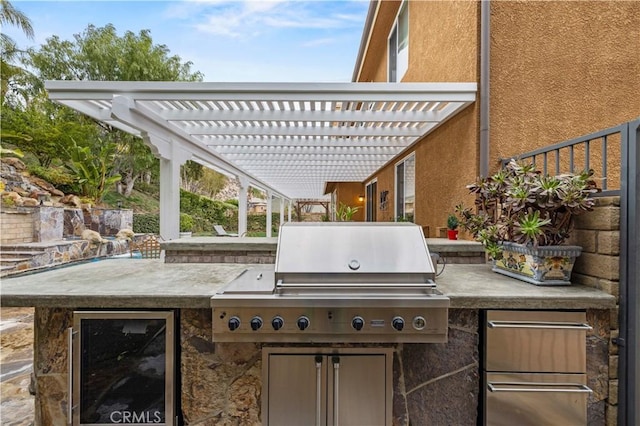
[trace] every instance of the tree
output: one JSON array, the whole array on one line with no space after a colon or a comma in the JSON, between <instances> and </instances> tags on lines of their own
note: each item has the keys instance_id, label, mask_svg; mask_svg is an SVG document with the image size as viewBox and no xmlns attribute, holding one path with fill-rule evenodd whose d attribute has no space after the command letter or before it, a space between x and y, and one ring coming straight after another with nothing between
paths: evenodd
<instances>
[{"instance_id":1,"label":"tree","mask_svg":"<svg viewBox=\"0 0 640 426\"><path fill-rule=\"evenodd\" d=\"M3 103L10 88L12 87L18 92L22 82L31 76L28 72L14 63L22 51L19 50L14 40L3 32L0 35L0 98ZM8 0L0 0L0 28L9 25L19 27L31 40L34 36L34 33L31 22L27 16L17 9Z\"/></svg>"},{"instance_id":2,"label":"tree","mask_svg":"<svg viewBox=\"0 0 640 426\"><path fill-rule=\"evenodd\" d=\"M170 54L169 49L164 45L154 45L149 30L141 30L138 34L128 31L122 37L118 36L115 27L110 24L104 27L88 26L83 33L74 35L73 41L63 40L56 36L50 38L38 49L30 49L26 64L34 69L40 79L67 80L162 81L201 81L203 76L200 72L191 72L191 62L182 62L179 56ZM101 138L92 140L98 144L115 144L115 155L113 160L115 167L114 174L119 174L122 178L116 185L118 192L125 196L129 196L137 179L148 176L150 170L156 170L158 162L149 149L141 140L103 123L97 123L103 130Z\"/></svg>"},{"instance_id":3,"label":"tree","mask_svg":"<svg viewBox=\"0 0 640 426\"><path fill-rule=\"evenodd\" d=\"M89 119L68 108L57 105L47 99L45 93L41 92L26 105L2 105L2 124L3 132L2 139L10 142L23 151L32 153L43 167L50 167L54 159L64 162L69 159L66 155L66 147L73 146L72 140L80 141L83 145L90 141L100 140L100 129Z\"/></svg>"},{"instance_id":4,"label":"tree","mask_svg":"<svg viewBox=\"0 0 640 426\"><path fill-rule=\"evenodd\" d=\"M89 25L83 33L74 35L74 41L63 41L57 36L53 36L38 50L32 50L30 56L30 65L37 69L39 77L43 79L62 79L110 81L201 81L203 76L200 72L191 72L192 62L182 63L180 57L176 55L170 56L168 48L164 45L154 45L149 30L141 30L138 35L130 31L126 32L123 37L119 37L114 26L110 24L102 28Z\"/></svg>"}]
</instances>

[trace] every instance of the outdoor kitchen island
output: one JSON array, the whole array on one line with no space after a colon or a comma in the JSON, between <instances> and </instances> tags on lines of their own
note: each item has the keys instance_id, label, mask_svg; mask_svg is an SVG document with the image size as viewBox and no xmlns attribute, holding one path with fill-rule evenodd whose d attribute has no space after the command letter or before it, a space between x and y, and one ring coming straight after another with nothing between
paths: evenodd
<instances>
[{"instance_id":1,"label":"outdoor kitchen island","mask_svg":"<svg viewBox=\"0 0 640 426\"><path fill-rule=\"evenodd\" d=\"M263 348L285 347L310 348L310 353L361 349L392 353L392 424L397 425L475 425L481 405L481 315L488 309L582 310L586 312L586 320L593 330L587 332L586 343L587 384L593 391L589 397L588 414L589 424L605 424L604 406L608 393L608 351L610 311L615 305L614 297L593 288L581 286L541 288L492 273L488 265L449 265L436 281L438 290L450 298L448 343L348 344L294 345L216 342L212 341L212 320L211 297L243 271L256 265L240 264L168 264L158 260L110 259L2 281L2 306L35 306L35 339L36 417L39 425L65 425L68 416L69 384L69 348L67 330L74 322L74 311L117 311L172 312L175 319L176 346L168 350L173 357L172 388L167 394L165 405L171 405L169 412L191 425L236 424L261 424L263 377L262 370ZM133 415L116 411L113 423L123 423ZM154 424L156 413L144 414L144 420Z\"/></svg>"}]
</instances>

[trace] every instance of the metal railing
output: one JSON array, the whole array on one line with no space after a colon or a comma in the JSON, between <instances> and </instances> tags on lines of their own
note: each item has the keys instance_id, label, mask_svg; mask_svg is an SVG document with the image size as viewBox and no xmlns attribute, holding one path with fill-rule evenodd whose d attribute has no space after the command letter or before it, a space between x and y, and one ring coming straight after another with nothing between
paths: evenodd
<instances>
[{"instance_id":1,"label":"metal railing","mask_svg":"<svg viewBox=\"0 0 640 426\"><path fill-rule=\"evenodd\" d=\"M545 147L512 157L500 159L502 168L512 159L530 161L535 165L541 167L538 163L542 161L541 170L545 175L550 174L550 161L553 174L558 175L562 173L573 173L584 170L594 169L596 179L600 181L598 187L602 190L597 196L609 196L620 195L621 171L620 167L623 145L628 142L629 123L625 123L610 128ZM611 172L619 172L614 177Z\"/></svg>"},{"instance_id":2,"label":"metal railing","mask_svg":"<svg viewBox=\"0 0 640 426\"><path fill-rule=\"evenodd\" d=\"M549 158L554 157L552 164L556 175L567 172L575 172L578 163L582 163L581 170L594 168L595 176L601 180L599 196L620 196L620 250L619 337L615 341L619 348L619 359L618 374L619 380L618 425L640 425L640 242L640 225L639 221L640 203L640 117L635 120L613 127L513 157L518 160L542 161L542 172L549 175ZM503 168L512 158L500 160ZM618 172L614 177L612 171Z\"/></svg>"}]
</instances>

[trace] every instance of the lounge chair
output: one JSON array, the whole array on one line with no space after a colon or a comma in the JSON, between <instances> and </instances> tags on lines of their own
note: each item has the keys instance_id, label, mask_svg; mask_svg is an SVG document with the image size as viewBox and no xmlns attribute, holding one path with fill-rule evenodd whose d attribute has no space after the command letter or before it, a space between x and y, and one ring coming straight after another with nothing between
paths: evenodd
<instances>
[{"instance_id":1,"label":"lounge chair","mask_svg":"<svg viewBox=\"0 0 640 426\"><path fill-rule=\"evenodd\" d=\"M218 236L238 237L238 234L236 233L227 233L223 226L219 225L213 225L214 229Z\"/></svg>"}]
</instances>

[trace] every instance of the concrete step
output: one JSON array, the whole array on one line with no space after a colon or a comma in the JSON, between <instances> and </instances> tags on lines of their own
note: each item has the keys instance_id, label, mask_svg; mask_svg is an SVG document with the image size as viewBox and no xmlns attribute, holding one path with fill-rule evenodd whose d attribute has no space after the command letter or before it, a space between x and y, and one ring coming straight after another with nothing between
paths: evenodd
<instances>
[{"instance_id":1,"label":"concrete step","mask_svg":"<svg viewBox=\"0 0 640 426\"><path fill-rule=\"evenodd\" d=\"M15 270L15 264L13 265L5 265L7 266L0 265L0 276L5 276L5 274L7 274Z\"/></svg>"},{"instance_id":2,"label":"concrete step","mask_svg":"<svg viewBox=\"0 0 640 426\"><path fill-rule=\"evenodd\" d=\"M19 257L32 257L44 253L44 251L21 251L15 250L5 251L1 249L0 250L0 257L4 259L14 258Z\"/></svg>"},{"instance_id":3,"label":"concrete step","mask_svg":"<svg viewBox=\"0 0 640 426\"><path fill-rule=\"evenodd\" d=\"M0 253L9 252L36 252L40 253L47 250L48 246L38 245L31 243L23 243L25 244L20 244L0 245Z\"/></svg>"},{"instance_id":4,"label":"concrete step","mask_svg":"<svg viewBox=\"0 0 640 426\"><path fill-rule=\"evenodd\" d=\"M10 265L14 265L21 262L25 262L30 260L34 257L33 256L27 257L22 257L6 258L4 256L0 257L0 265L4 265L8 266Z\"/></svg>"}]
</instances>

